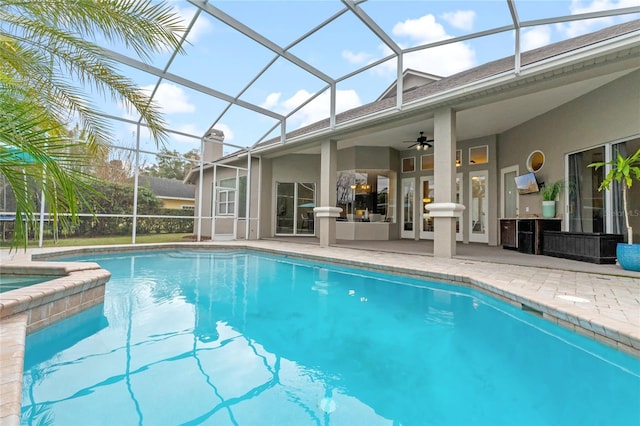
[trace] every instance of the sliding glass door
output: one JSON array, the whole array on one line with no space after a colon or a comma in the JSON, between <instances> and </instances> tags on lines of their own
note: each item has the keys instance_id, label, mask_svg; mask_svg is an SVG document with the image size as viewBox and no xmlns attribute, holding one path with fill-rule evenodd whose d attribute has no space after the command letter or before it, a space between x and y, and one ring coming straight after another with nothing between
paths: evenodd
<instances>
[{"instance_id":1,"label":"sliding glass door","mask_svg":"<svg viewBox=\"0 0 640 426\"><path fill-rule=\"evenodd\" d=\"M590 163L605 161L605 146L595 148L569 155L568 160L568 193L568 213L569 231L590 233L595 232L605 232L605 191L599 191L599 187L605 175L604 167L597 169L588 167Z\"/></svg>"},{"instance_id":2,"label":"sliding glass door","mask_svg":"<svg viewBox=\"0 0 640 426\"><path fill-rule=\"evenodd\" d=\"M622 196L622 188L614 181L610 191L600 191L599 186L610 169L609 165L596 170L587 165L596 162L605 162L616 158L618 154L625 157L640 149L640 138L614 143L567 155L567 169L568 189L565 193L567 198L567 214L569 226L569 231L590 233L599 232L622 234L626 241L627 233ZM634 241L640 240L640 188L634 184L629 192L628 206L630 225L634 231Z\"/></svg>"},{"instance_id":3,"label":"sliding glass door","mask_svg":"<svg viewBox=\"0 0 640 426\"><path fill-rule=\"evenodd\" d=\"M315 183L298 183L278 182L276 185L276 227L275 231L276 235L315 235L315 224L313 210L315 206Z\"/></svg>"}]
</instances>

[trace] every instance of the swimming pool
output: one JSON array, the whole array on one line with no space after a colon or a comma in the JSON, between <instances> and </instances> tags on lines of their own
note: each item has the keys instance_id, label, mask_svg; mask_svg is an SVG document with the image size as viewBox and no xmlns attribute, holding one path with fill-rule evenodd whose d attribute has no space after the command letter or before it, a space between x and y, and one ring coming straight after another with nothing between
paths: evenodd
<instances>
[{"instance_id":1,"label":"swimming pool","mask_svg":"<svg viewBox=\"0 0 640 426\"><path fill-rule=\"evenodd\" d=\"M51 280L58 278L57 276L32 276L20 275L0 274L0 293L5 292L24 287L45 282Z\"/></svg>"},{"instance_id":2,"label":"swimming pool","mask_svg":"<svg viewBox=\"0 0 640 426\"><path fill-rule=\"evenodd\" d=\"M112 272L104 304L27 337L21 423L82 424L350 424L638 424L637 402L640 385L640 361L559 327L471 289L276 256L244 252L173 251L85 257Z\"/></svg>"}]
</instances>

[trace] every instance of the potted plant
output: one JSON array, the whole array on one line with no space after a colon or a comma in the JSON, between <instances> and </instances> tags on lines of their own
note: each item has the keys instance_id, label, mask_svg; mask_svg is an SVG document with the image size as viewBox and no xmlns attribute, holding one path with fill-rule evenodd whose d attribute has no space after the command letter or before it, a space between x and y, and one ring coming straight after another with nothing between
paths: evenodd
<instances>
[{"instance_id":1,"label":"potted plant","mask_svg":"<svg viewBox=\"0 0 640 426\"><path fill-rule=\"evenodd\" d=\"M542 205L542 216L546 218L551 218L555 217L555 206L556 200L563 186L563 181L557 181L550 184L544 185L541 189L541 195L543 200Z\"/></svg>"},{"instance_id":2,"label":"potted plant","mask_svg":"<svg viewBox=\"0 0 640 426\"><path fill-rule=\"evenodd\" d=\"M609 190L612 182L616 181L622 188L624 214L628 237L626 243L620 243L617 245L616 254L618 262L623 269L635 271L640 271L640 244L633 244L633 235L632 228L630 224L628 208L628 191L632 186L634 181L640 182L640 148L634 154L624 157L618 152L617 158L608 162L599 162L593 163L588 166L596 169L609 164L611 168L600 185L599 190L605 189Z\"/></svg>"}]
</instances>

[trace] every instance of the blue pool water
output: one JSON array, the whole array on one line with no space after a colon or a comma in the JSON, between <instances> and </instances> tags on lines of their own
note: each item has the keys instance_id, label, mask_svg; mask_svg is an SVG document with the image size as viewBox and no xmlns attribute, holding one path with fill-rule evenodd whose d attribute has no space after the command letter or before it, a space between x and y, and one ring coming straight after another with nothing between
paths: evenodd
<instances>
[{"instance_id":1,"label":"blue pool water","mask_svg":"<svg viewBox=\"0 0 640 426\"><path fill-rule=\"evenodd\" d=\"M35 276L13 275L0 275L0 293L10 291L16 289L21 288L32 285L41 283L52 280L59 277L53 276Z\"/></svg>"},{"instance_id":2,"label":"blue pool water","mask_svg":"<svg viewBox=\"0 0 640 426\"><path fill-rule=\"evenodd\" d=\"M189 424L244 425L639 425L640 361L561 328L476 291L438 283L261 254L238 252L171 251L85 257L112 272L103 307L96 307L27 337L21 424L86 425L172 425Z\"/></svg>"}]
</instances>

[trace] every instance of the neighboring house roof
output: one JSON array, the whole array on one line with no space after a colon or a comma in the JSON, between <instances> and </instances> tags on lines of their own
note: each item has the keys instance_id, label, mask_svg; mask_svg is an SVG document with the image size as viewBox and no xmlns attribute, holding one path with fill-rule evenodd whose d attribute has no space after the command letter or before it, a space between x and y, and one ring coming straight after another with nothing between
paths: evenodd
<instances>
[{"instance_id":1,"label":"neighboring house roof","mask_svg":"<svg viewBox=\"0 0 640 426\"><path fill-rule=\"evenodd\" d=\"M495 60L456 74L436 80L436 76L425 75L425 85L409 87L403 90L403 106L408 103L440 96L439 103L455 102L455 95L454 90L495 77L515 72L515 55ZM606 28L598 31L562 41L521 53L521 68L546 61L555 57L640 30L640 19ZM378 100L346 111L336 115L335 120L336 125L351 122L357 122L378 113L396 108L396 96L384 96L391 91L395 95L394 84L387 89ZM317 132L330 129L330 117L286 133L285 140L309 136ZM280 136L259 143L252 147L251 151L257 150L262 151L268 150L271 146L276 147L282 146ZM240 149L219 159L220 162L236 158L249 151L249 149ZM194 172L200 168L194 168L186 179L191 180L195 177ZM480 91L475 96L482 97L484 92ZM467 92L463 96L471 96Z\"/></svg>"},{"instance_id":2,"label":"neighboring house roof","mask_svg":"<svg viewBox=\"0 0 640 426\"><path fill-rule=\"evenodd\" d=\"M186 184L179 180L147 176L139 176L139 185L148 188L159 198L168 198L195 199L195 194L196 186L191 184Z\"/></svg>"}]
</instances>

